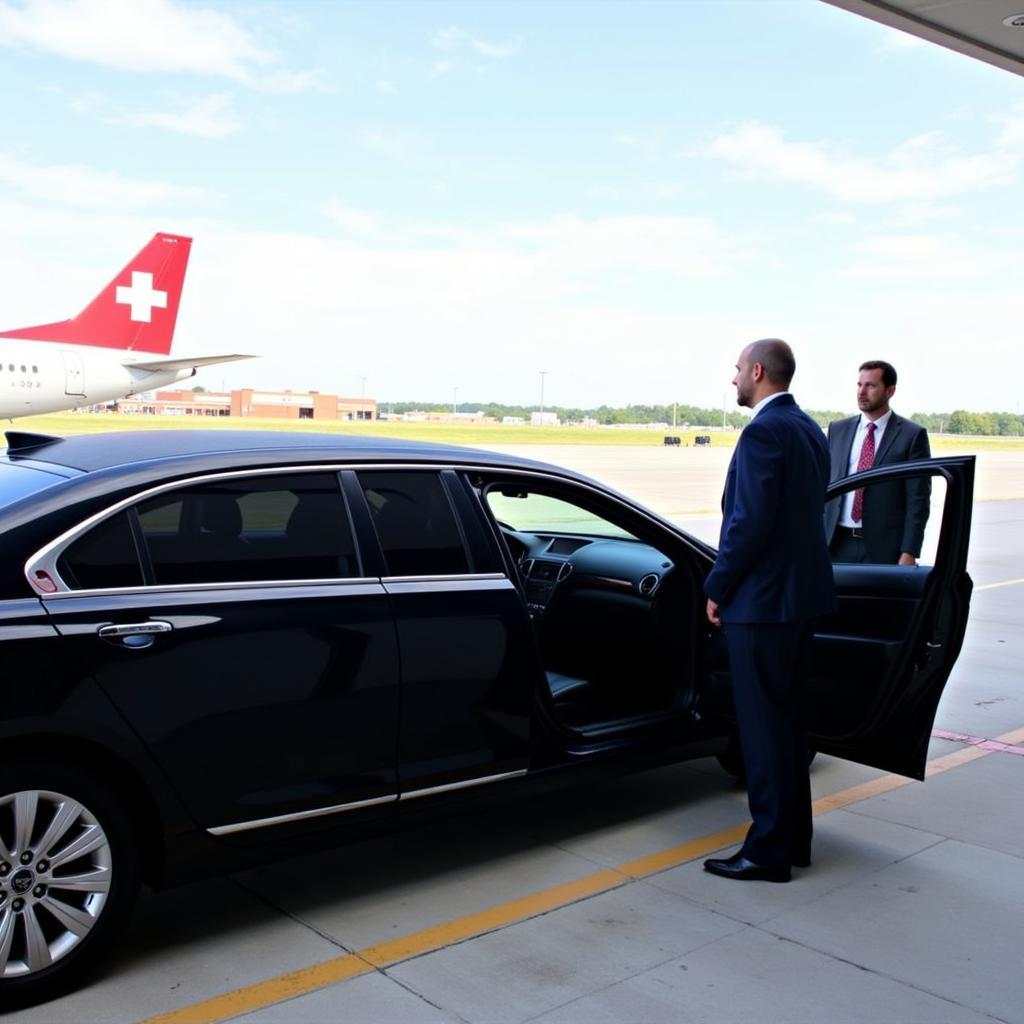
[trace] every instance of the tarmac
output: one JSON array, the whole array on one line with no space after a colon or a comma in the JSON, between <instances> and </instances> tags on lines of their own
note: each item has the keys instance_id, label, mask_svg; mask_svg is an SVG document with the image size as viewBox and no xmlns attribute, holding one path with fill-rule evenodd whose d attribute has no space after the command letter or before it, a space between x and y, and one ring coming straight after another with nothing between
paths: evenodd
<instances>
[{"instance_id":1,"label":"tarmac","mask_svg":"<svg viewBox=\"0 0 1024 1024\"><path fill-rule=\"evenodd\" d=\"M706 875L700 863L711 851L733 848L747 821L745 795L713 761L703 760L624 777L221 879L143 898L123 948L101 978L71 996L6 1017L12 1024L74 1022L402 1022L822 1022L1024 1022L1021 952L1024 942L1024 695L1021 684L1024 565L1024 471L1019 453L994 452L981 459L969 566L976 586L966 641L939 710L924 784L819 755L811 772L816 812L815 863L787 885L733 882ZM522 453L587 471L713 541L719 524L714 516L729 451L692 449L563 449L552 453L530 448Z\"/></svg>"}]
</instances>

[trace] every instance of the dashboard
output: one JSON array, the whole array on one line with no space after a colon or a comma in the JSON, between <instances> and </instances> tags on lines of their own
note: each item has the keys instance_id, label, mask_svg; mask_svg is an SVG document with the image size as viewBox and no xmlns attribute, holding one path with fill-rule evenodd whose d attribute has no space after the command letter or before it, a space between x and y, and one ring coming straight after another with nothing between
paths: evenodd
<instances>
[{"instance_id":1,"label":"dashboard","mask_svg":"<svg viewBox=\"0 0 1024 1024\"><path fill-rule=\"evenodd\" d=\"M553 533L533 533L504 529L503 534L515 558L524 586L529 611L536 616L543 614L557 588L571 578L574 585L651 601L663 579L673 569L673 563L661 552L639 541Z\"/></svg>"}]
</instances>

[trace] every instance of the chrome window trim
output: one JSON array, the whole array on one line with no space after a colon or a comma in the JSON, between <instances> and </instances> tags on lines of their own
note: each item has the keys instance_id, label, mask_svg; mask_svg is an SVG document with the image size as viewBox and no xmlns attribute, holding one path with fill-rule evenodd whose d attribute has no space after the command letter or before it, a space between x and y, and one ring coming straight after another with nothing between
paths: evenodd
<instances>
[{"instance_id":1,"label":"chrome window trim","mask_svg":"<svg viewBox=\"0 0 1024 1024\"><path fill-rule=\"evenodd\" d=\"M381 581L388 594L435 593L516 589L511 580L504 574L477 574L411 577L384 577Z\"/></svg>"},{"instance_id":2,"label":"chrome window trim","mask_svg":"<svg viewBox=\"0 0 1024 1024\"><path fill-rule=\"evenodd\" d=\"M208 833L215 836L221 836L314 818L328 816L369 807L398 802L400 796L396 793L386 796L277 816L207 828Z\"/></svg>"},{"instance_id":3,"label":"chrome window trim","mask_svg":"<svg viewBox=\"0 0 1024 1024\"><path fill-rule=\"evenodd\" d=\"M409 800L478 786L500 781L523 777L528 774L528 769L521 769L513 771L483 776L442 785L401 792L399 796L400 801Z\"/></svg>"},{"instance_id":4,"label":"chrome window trim","mask_svg":"<svg viewBox=\"0 0 1024 1024\"><path fill-rule=\"evenodd\" d=\"M245 477L283 475L299 473L338 473L351 466L343 464L304 464L280 467L258 467L251 469L204 473L147 488L92 515L64 532L34 553L26 562L23 571L33 591L41 596L53 597L60 593L85 593L85 590L72 590L57 571L56 564L63 551L82 535L101 522L136 504L163 493L194 485ZM48 592L36 585L33 574L43 571L60 590ZM90 593L134 590L138 588L91 588ZM339 483L339 496L344 496ZM155 589L143 586L145 590ZM323 582L318 579L311 582Z\"/></svg>"},{"instance_id":5,"label":"chrome window trim","mask_svg":"<svg viewBox=\"0 0 1024 1024\"><path fill-rule=\"evenodd\" d=\"M404 583L437 582L469 580L477 581L494 580L500 580L508 578L504 573L496 572L494 573L460 573L385 576L380 579L385 583Z\"/></svg>"},{"instance_id":6,"label":"chrome window trim","mask_svg":"<svg viewBox=\"0 0 1024 1024\"><path fill-rule=\"evenodd\" d=\"M446 462L432 463L381 462L357 463L353 462L332 462L269 467L254 467L249 469L207 472L146 488L92 515L62 533L31 555L24 565L24 574L34 593L49 598L61 593L85 593L85 590L72 590L57 572L56 563L63 551L83 534L101 522L138 503L160 494L194 485L245 477L283 475L298 473L339 473L344 471L385 470L418 470L437 474L446 469L469 471L477 467ZM43 571L59 589L49 593L35 584L34 573ZM132 591L137 588L92 588L89 593L109 592L127 590ZM339 495L344 493L339 485Z\"/></svg>"},{"instance_id":7,"label":"chrome window trim","mask_svg":"<svg viewBox=\"0 0 1024 1024\"><path fill-rule=\"evenodd\" d=\"M59 591L51 593L40 593L39 598L45 602L72 600L78 598L127 597L157 595L170 595L196 592L222 595L228 592L241 591L286 589L290 591L324 589L331 592L325 596L363 596L383 593L380 580L375 577L346 577L333 579L264 580L209 583L149 585L114 588L95 588Z\"/></svg>"}]
</instances>

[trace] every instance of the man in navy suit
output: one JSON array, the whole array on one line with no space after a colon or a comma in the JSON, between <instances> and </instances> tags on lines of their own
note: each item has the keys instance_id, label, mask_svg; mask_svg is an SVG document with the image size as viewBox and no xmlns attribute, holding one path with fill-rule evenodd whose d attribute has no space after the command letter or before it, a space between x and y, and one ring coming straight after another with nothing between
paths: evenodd
<instances>
[{"instance_id":1,"label":"man in navy suit","mask_svg":"<svg viewBox=\"0 0 1024 1024\"><path fill-rule=\"evenodd\" d=\"M825 508L825 529L834 561L912 566L917 564L930 511L930 477L876 484L834 499ZM931 458L927 429L892 412L889 404L896 389L897 375L893 365L878 359L860 365L857 389L858 415L833 422L828 427L832 482L870 467Z\"/></svg>"},{"instance_id":2,"label":"man in navy suit","mask_svg":"<svg viewBox=\"0 0 1024 1024\"><path fill-rule=\"evenodd\" d=\"M728 471L723 502L723 520L718 557L705 583L708 620L725 630L734 700L753 822L741 849L730 858L706 860L705 870L727 878L788 882L792 867L809 865L812 827L806 739L801 716L801 683L816 619L835 609L835 590L822 513L829 476L829 452L822 429L798 407L788 390L796 366L789 344L774 338L749 344L740 355L734 380L739 405L753 408L753 417L741 434Z\"/></svg>"}]
</instances>

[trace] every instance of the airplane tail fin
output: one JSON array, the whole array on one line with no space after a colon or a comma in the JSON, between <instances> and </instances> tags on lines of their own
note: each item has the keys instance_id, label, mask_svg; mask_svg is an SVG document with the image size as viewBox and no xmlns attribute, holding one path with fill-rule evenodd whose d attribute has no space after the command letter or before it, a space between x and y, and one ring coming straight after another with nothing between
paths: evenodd
<instances>
[{"instance_id":1,"label":"airplane tail fin","mask_svg":"<svg viewBox=\"0 0 1024 1024\"><path fill-rule=\"evenodd\" d=\"M54 323L0 332L0 337L68 343L167 355L170 351L192 239L188 237L158 233L113 279L85 309L74 318Z\"/></svg>"}]
</instances>

